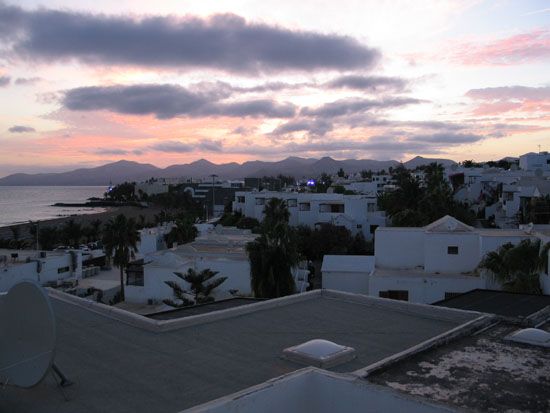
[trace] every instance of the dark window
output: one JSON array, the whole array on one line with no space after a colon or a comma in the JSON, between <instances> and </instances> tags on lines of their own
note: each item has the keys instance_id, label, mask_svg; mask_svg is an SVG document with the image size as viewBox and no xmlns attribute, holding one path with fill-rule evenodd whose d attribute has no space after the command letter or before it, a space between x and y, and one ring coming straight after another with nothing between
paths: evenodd
<instances>
[{"instance_id":1,"label":"dark window","mask_svg":"<svg viewBox=\"0 0 550 413\"><path fill-rule=\"evenodd\" d=\"M387 291L380 291L379 293L379 297L383 298L396 299L394 300L408 301L408 290L389 290Z\"/></svg>"},{"instance_id":2,"label":"dark window","mask_svg":"<svg viewBox=\"0 0 550 413\"><path fill-rule=\"evenodd\" d=\"M362 224L357 224L356 228L357 226L357 229L362 229Z\"/></svg>"},{"instance_id":3,"label":"dark window","mask_svg":"<svg viewBox=\"0 0 550 413\"><path fill-rule=\"evenodd\" d=\"M127 285L144 286L144 263L143 259L132 262L129 264L126 271L127 275Z\"/></svg>"},{"instance_id":4,"label":"dark window","mask_svg":"<svg viewBox=\"0 0 550 413\"><path fill-rule=\"evenodd\" d=\"M448 248L447 250L449 255L458 255L459 252L458 247L459 246L448 246Z\"/></svg>"},{"instance_id":5,"label":"dark window","mask_svg":"<svg viewBox=\"0 0 550 413\"><path fill-rule=\"evenodd\" d=\"M57 273L58 271L58 274L64 273L69 271L70 269L70 267L68 266L64 267L62 267L58 268Z\"/></svg>"}]
</instances>

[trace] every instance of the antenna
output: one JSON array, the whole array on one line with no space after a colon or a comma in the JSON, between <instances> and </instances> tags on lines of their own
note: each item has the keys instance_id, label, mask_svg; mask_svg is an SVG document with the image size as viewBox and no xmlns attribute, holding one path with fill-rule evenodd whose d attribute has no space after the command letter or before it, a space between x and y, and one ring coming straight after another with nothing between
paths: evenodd
<instances>
[{"instance_id":1,"label":"antenna","mask_svg":"<svg viewBox=\"0 0 550 413\"><path fill-rule=\"evenodd\" d=\"M55 371L61 379L60 385L65 386L71 384L58 369L53 362L56 340L56 329L55 318L49 298L45 291L37 282L26 280L16 284L5 294L0 295L0 380L4 383L26 388L32 387L40 383L49 371Z\"/></svg>"}]
</instances>

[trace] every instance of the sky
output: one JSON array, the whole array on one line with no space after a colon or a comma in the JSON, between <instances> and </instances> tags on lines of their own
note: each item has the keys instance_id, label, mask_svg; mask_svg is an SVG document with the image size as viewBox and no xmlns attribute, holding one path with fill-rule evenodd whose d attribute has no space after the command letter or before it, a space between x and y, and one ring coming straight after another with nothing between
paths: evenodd
<instances>
[{"instance_id":1,"label":"sky","mask_svg":"<svg viewBox=\"0 0 550 413\"><path fill-rule=\"evenodd\" d=\"M263 1L230 0L164 1L0 0L0 177L14 172L53 172L98 165L123 159L164 167L204 158L217 163L253 160L278 160L291 156L344 159L407 160L415 156L483 161L550 149L550 3L546 1L339 0Z\"/></svg>"}]
</instances>

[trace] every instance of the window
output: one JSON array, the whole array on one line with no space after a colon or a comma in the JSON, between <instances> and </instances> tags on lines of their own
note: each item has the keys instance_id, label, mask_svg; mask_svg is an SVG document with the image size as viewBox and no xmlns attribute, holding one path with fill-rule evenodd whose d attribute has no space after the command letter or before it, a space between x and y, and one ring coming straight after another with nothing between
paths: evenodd
<instances>
[{"instance_id":1,"label":"window","mask_svg":"<svg viewBox=\"0 0 550 413\"><path fill-rule=\"evenodd\" d=\"M445 292L444 299L445 297L445 300L456 297L457 296L461 295L464 293L456 292Z\"/></svg>"},{"instance_id":2,"label":"window","mask_svg":"<svg viewBox=\"0 0 550 413\"><path fill-rule=\"evenodd\" d=\"M287 201L287 205L289 208L292 207L296 207L297 205L297 199L288 199Z\"/></svg>"},{"instance_id":3,"label":"window","mask_svg":"<svg viewBox=\"0 0 550 413\"><path fill-rule=\"evenodd\" d=\"M376 208L376 204L374 203L368 203L367 206L367 212L375 212Z\"/></svg>"},{"instance_id":4,"label":"window","mask_svg":"<svg viewBox=\"0 0 550 413\"><path fill-rule=\"evenodd\" d=\"M356 228L358 229L362 229L362 224L357 224Z\"/></svg>"},{"instance_id":5,"label":"window","mask_svg":"<svg viewBox=\"0 0 550 413\"><path fill-rule=\"evenodd\" d=\"M373 234L374 234L376 229L377 229L379 225L370 225L370 233Z\"/></svg>"},{"instance_id":6,"label":"window","mask_svg":"<svg viewBox=\"0 0 550 413\"><path fill-rule=\"evenodd\" d=\"M386 291L380 291L379 293L379 297L384 298L394 299L395 300L408 301L408 290L388 290Z\"/></svg>"},{"instance_id":7,"label":"window","mask_svg":"<svg viewBox=\"0 0 550 413\"><path fill-rule=\"evenodd\" d=\"M447 251L448 254L451 255L458 255L459 251L458 246L448 246Z\"/></svg>"},{"instance_id":8,"label":"window","mask_svg":"<svg viewBox=\"0 0 550 413\"><path fill-rule=\"evenodd\" d=\"M126 271L127 275L127 285L140 286L144 286L144 260L142 259L129 263L128 267Z\"/></svg>"},{"instance_id":9,"label":"window","mask_svg":"<svg viewBox=\"0 0 550 413\"><path fill-rule=\"evenodd\" d=\"M255 200L255 204L258 205L265 205L265 198L256 198Z\"/></svg>"},{"instance_id":10,"label":"window","mask_svg":"<svg viewBox=\"0 0 550 413\"><path fill-rule=\"evenodd\" d=\"M59 274L63 273L68 272L70 271L70 267L68 266L64 267L57 268L59 269L57 271L58 273Z\"/></svg>"},{"instance_id":11,"label":"window","mask_svg":"<svg viewBox=\"0 0 550 413\"><path fill-rule=\"evenodd\" d=\"M343 204L320 204L319 207L319 212L324 213L344 213L345 211L344 207L345 208Z\"/></svg>"},{"instance_id":12,"label":"window","mask_svg":"<svg viewBox=\"0 0 550 413\"><path fill-rule=\"evenodd\" d=\"M311 210L311 206L309 202L307 203L300 203L299 206L299 210L302 211L309 211Z\"/></svg>"},{"instance_id":13,"label":"window","mask_svg":"<svg viewBox=\"0 0 550 413\"><path fill-rule=\"evenodd\" d=\"M245 203L245 197L243 196L237 196L237 203Z\"/></svg>"}]
</instances>

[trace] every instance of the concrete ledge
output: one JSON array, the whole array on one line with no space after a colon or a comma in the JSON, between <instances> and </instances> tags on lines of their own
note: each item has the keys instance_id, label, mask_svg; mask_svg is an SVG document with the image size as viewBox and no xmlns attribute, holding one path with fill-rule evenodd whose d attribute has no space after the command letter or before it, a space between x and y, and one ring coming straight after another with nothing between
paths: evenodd
<instances>
[{"instance_id":1,"label":"concrete ledge","mask_svg":"<svg viewBox=\"0 0 550 413\"><path fill-rule=\"evenodd\" d=\"M227 309L178 319L164 320L155 320L141 315L76 296L54 289L48 288L48 292L51 297L58 300L87 309L93 312L138 328L144 329L156 333L175 330L199 324L203 324L216 321L247 314L258 311L274 308L312 299L321 296L322 292L318 290L283 297L279 298Z\"/></svg>"},{"instance_id":2,"label":"concrete ledge","mask_svg":"<svg viewBox=\"0 0 550 413\"><path fill-rule=\"evenodd\" d=\"M398 362L424 351L446 344L451 341L467 335L472 332L488 325L499 317L488 314L484 314L479 317L464 324L462 324L450 330L407 349L372 364L364 368L354 371L352 374L365 378L374 372L390 366Z\"/></svg>"},{"instance_id":3,"label":"concrete ledge","mask_svg":"<svg viewBox=\"0 0 550 413\"><path fill-rule=\"evenodd\" d=\"M176 319L157 321L159 325L159 331L168 331L191 326L225 319L247 314L254 312L283 306L298 302L306 301L322 295L321 290L315 290L308 292L295 294L275 299L268 300L243 306L216 311L205 314Z\"/></svg>"},{"instance_id":4,"label":"concrete ledge","mask_svg":"<svg viewBox=\"0 0 550 413\"><path fill-rule=\"evenodd\" d=\"M54 289L48 287L49 296L63 302L81 307L100 315L143 329L154 332L158 331L155 320L111 306L83 298Z\"/></svg>"},{"instance_id":5,"label":"concrete ledge","mask_svg":"<svg viewBox=\"0 0 550 413\"><path fill-rule=\"evenodd\" d=\"M435 306L432 305L395 300L339 291L322 289L322 296L326 298L337 299L377 308L412 314L425 318L448 321L464 322L485 314L474 311Z\"/></svg>"}]
</instances>

